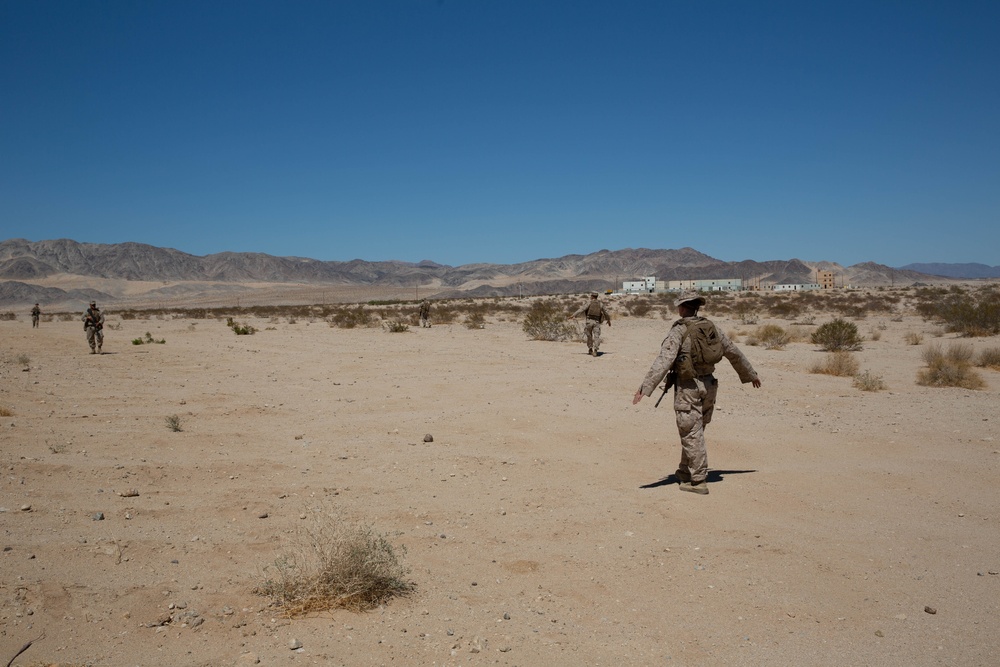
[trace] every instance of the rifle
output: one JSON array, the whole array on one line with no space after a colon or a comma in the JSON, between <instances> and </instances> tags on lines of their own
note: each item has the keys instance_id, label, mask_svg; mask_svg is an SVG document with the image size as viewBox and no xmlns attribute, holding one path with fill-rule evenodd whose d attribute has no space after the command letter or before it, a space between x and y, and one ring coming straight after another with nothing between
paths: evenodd
<instances>
[{"instance_id":1,"label":"rifle","mask_svg":"<svg viewBox=\"0 0 1000 667\"><path fill-rule=\"evenodd\" d=\"M677 374L675 371L669 371L666 376L666 380L663 388L663 392L655 404L654 408L658 407L663 397L667 394L671 387L676 384Z\"/></svg>"}]
</instances>

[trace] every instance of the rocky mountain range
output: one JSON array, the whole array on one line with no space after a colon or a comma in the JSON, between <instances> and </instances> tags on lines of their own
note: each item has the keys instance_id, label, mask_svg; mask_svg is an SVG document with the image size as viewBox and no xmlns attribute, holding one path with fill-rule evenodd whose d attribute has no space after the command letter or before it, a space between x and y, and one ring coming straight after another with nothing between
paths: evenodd
<instances>
[{"instance_id":1,"label":"rocky mountain range","mask_svg":"<svg viewBox=\"0 0 1000 667\"><path fill-rule=\"evenodd\" d=\"M979 279L1000 278L1000 266L991 266L979 263L912 263L899 268L906 270L911 270L930 275L960 279Z\"/></svg>"},{"instance_id":2,"label":"rocky mountain range","mask_svg":"<svg viewBox=\"0 0 1000 667\"><path fill-rule=\"evenodd\" d=\"M92 297L106 303L142 303L144 298L160 302L204 292L223 294L238 290L245 294L266 285L272 292L295 287L372 287L408 289L419 288L424 294L439 297L572 293L620 287L623 281L651 275L664 280L681 279L738 278L763 284L816 282L816 270L833 270L840 285L904 285L935 280L924 273L867 262L847 267L835 263L788 260L725 262L691 248L602 250L586 255L569 255L514 264L473 264L450 266L428 261L416 263L397 261L323 261L299 257L281 257L258 253L226 252L201 256L139 243L93 244L64 239L36 241L12 239L0 242L0 306L7 307L39 302L56 306L66 303L74 307Z\"/></svg>"}]
</instances>

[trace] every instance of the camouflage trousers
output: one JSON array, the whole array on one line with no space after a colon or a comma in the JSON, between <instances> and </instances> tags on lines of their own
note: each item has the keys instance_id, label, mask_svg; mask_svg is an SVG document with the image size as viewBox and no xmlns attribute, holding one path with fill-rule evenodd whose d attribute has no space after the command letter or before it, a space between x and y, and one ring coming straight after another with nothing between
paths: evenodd
<instances>
[{"instance_id":1,"label":"camouflage trousers","mask_svg":"<svg viewBox=\"0 0 1000 667\"><path fill-rule=\"evenodd\" d=\"M94 327L86 327L86 338L91 350L93 351L97 348L101 348L103 344L103 331Z\"/></svg>"},{"instance_id":2,"label":"camouflage trousers","mask_svg":"<svg viewBox=\"0 0 1000 667\"><path fill-rule=\"evenodd\" d=\"M431 326L429 316L421 315L420 318L420 328L430 328Z\"/></svg>"},{"instance_id":3,"label":"camouflage trousers","mask_svg":"<svg viewBox=\"0 0 1000 667\"><path fill-rule=\"evenodd\" d=\"M588 319L585 324L584 331L588 348L592 348L596 352L600 346L601 338L601 322L599 321Z\"/></svg>"},{"instance_id":4,"label":"camouflage trousers","mask_svg":"<svg viewBox=\"0 0 1000 667\"><path fill-rule=\"evenodd\" d=\"M35 315L32 315L32 327L37 329L39 321L39 316Z\"/></svg>"},{"instance_id":5,"label":"camouflage trousers","mask_svg":"<svg viewBox=\"0 0 1000 667\"><path fill-rule=\"evenodd\" d=\"M679 382L674 396L674 407L677 426L681 441L681 456L678 472L683 477L686 473L695 484L706 481L708 470L707 453L704 435L705 426L710 423L714 409L718 387L718 380L712 375L704 375L688 381Z\"/></svg>"}]
</instances>

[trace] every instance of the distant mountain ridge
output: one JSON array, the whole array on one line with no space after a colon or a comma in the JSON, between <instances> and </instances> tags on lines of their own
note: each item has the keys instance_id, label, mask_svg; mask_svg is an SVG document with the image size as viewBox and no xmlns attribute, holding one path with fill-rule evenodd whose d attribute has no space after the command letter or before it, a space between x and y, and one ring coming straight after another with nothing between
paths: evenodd
<instances>
[{"instance_id":1,"label":"distant mountain ridge","mask_svg":"<svg viewBox=\"0 0 1000 667\"><path fill-rule=\"evenodd\" d=\"M977 279L1000 278L1000 266L990 266L978 263L911 263L899 268L903 270L917 271L925 274L960 279Z\"/></svg>"},{"instance_id":2,"label":"distant mountain ridge","mask_svg":"<svg viewBox=\"0 0 1000 667\"><path fill-rule=\"evenodd\" d=\"M925 274L868 262L845 268L833 262L807 262L796 259L787 260L724 262L691 248L602 250L586 255L569 255L508 265L481 263L453 267L426 260L416 263L397 261L326 261L297 257L280 257L259 253L225 252L201 256L139 243L102 244L82 243L67 239L36 241L13 239L0 242L0 282L0 305L31 302L78 301L85 296L111 302L124 296L120 283L150 282L160 284L145 291L158 299L176 298L204 290L222 293L242 284L418 287L439 297L566 293L621 287L622 281L653 275L662 280L683 279L740 278L766 284L816 282L816 270L833 270L840 284L900 285L929 280ZM79 277L80 289L61 289ZM100 285L100 291L85 283L87 279ZM59 287L45 283L59 281ZM119 289L106 285L117 282Z\"/></svg>"}]
</instances>

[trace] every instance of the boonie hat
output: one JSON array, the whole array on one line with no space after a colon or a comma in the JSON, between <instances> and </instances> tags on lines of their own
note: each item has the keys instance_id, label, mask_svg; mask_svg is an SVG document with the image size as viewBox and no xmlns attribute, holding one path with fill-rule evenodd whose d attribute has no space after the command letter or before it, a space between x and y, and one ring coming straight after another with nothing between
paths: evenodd
<instances>
[{"instance_id":1,"label":"boonie hat","mask_svg":"<svg viewBox=\"0 0 1000 667\"><path fill-rule=\"evenodd\" d=\"M674 306L678 307L682 304L692 302L697 302L699 306L704 306L707 300L696 291L692 290L683 290L674 302Z\"/></svg>"}]
</instances>

